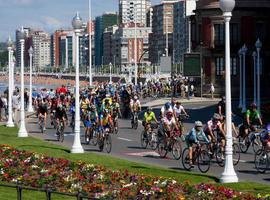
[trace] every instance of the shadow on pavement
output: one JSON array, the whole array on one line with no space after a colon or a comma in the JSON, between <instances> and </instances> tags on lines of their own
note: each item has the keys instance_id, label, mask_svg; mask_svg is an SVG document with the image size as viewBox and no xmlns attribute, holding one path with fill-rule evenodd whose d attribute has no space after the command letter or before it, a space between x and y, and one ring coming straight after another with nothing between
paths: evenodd
<instances>
[{"instance_id":1,"label":"shadow on pavement","mask_svg":"<svg viewBox=\"0 0 270 200\"><path fill-rule=\"evenodd\" d=\"M254 175L259 174L256 170L236 170L240 173L251 174L256 174Z\"/></svg>"},{"instance_id":2,"label":"shadow on pavement","mask_svg":"<svg viewBox=\"0 0 270 200\"><path fill-rule=\"evenodd\" d=\"M139 149L144 150L142 149L147 150L148 150L150 149L146 149L139 146L129 146L126 148L133 149Z\"/></svg>"},{"instance_id":3,"label":"shadow on pavement","mask_svg":"<svg viewBox=\"0 0 270 200\"><path fill-rule=\"evenodd\" d=\"M58 142L58 140L56 139L45 139L45 141L54 142Z\"/></svg>"}]
</instances>

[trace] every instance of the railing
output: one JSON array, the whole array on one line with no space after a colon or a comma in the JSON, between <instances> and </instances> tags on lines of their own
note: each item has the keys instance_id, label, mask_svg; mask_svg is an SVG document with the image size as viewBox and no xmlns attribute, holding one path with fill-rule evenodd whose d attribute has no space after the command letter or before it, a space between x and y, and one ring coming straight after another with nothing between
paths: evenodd
<instances>
[{"instance_id":1,"label":"railing","mask_svg":"<svg viewBox=\"0 0 270 200\"><path fill-rule=\"evenodd\" d=\"M1 187L13 188L17 190L17 200L23 200L22 197L22 191L25 190L32 191L41 192L45 193L46 199L47 200L51 200L52 194L56 194L58 195L74 197L78 200L88 199L89 200L96 200L96 198L82 195L82 194L78 192L79 193L65 193L53 191L52 190L48 188L46 189L42 189L27 187L23 186L18 184L16 185L0 184L0 188Z\"/></svg>"}]
</instances>

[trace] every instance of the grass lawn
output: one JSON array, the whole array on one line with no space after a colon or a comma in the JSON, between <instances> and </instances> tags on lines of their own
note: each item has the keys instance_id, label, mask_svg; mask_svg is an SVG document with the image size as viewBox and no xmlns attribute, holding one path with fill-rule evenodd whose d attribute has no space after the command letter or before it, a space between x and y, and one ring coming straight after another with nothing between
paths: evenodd
<instances>
[{"instance_id":1,"label":"grass lawn","mask_svg":"<svg viewBox=\"0 0 270 200\"><path fill-rule=\"evenodd\" d=\"M61 146L55 145L49 143L32 137L26 138L17 138L17 128L7 128L4 126L0 126L0 144L7 144L16 148L23 150L32 151L45 154L52 157L59 157L67 159L72 161L76 161L80 160L89 163L95 164L102 165L108 168L116 170L123 170L127 169L129 172L153 176L159 176L171 178L183 182L187 180L192 184L203 182L207 183L207 182L215 184L218 182L218 178L210 175L206 175L173 170L168 169L124 160L108 156L99 155L94 153L76 154L71 154L67 148ZM262 194L270 193L270 189L269 185L266 185L257 183L253 183L241 182L243 183L230 184L226 185L233 189L241 191L246 191L254 193L264 193ZM16 199L16 190L0 187L0 200L4 200L6 199L11 200ZM27 192L23 192L23 199L31 200L32 199L45 199L45 194L41 193ZM56 196L52 199L64 199L68 200L73 198Z\"/></svg>"}]
</instances>

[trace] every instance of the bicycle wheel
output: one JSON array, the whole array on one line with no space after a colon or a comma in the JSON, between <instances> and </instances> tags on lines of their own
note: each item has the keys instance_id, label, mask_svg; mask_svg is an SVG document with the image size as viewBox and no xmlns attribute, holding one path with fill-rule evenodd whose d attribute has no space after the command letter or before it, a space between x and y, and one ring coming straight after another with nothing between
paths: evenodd
<instances>
[{"instance_id":1,"label":"bicycle wheel","mask_svg":"<svg viewBox=\"0 0 270 200\"><path fill-rule=\"evenodd\" d=\"M220 147L221 146L217 145L215 155L216 153L216 159L217 163L220 167L224 167L225 163L224 158L224 152L222 152Z\"/></svg>"},{"instance_id":2,"label":"bicycle wheel","mask_svg":"<svg viewBox=\"0 0 270 200\"><path fill-rule=\"evenodd\" d=\"M233 146L233 165L237 165L239 163L240 157L240 149L238 144L234 143Z\"/></svg>"},{"instance_id":3,"label":"bicycle wheel","mask_svg":"<svg viewBox=\"0 0 270 200\"><path fill-rule=\"evenodd\" d=\"M62 142L64 141L64 135L63 130L61 130L59 136L59 141Z\"/></svg>"},{"instance_id":4,"label":"bicycle wheel","mask_svg":"<svg viewBox=\"0 0 270 200\"><path fill-rule=\"evenodd\" d=\"M166 144L166 140L163 140L159 143L158 148L158 152L161 158L165 158L168 152L168 149Z\"/></svg>"},{"instance_id":5,"label":"bicycle wheel","mask_svg":"<svg viewBox=\"0 0 270 200\"><path fill-rule=\"evenodd\" d=\"M256 136L253 142L252 141L252 145L254 153L255 153L262 148L262 143L260 137L261 136Z\"/></svg>"},{"instance_id":6,"label":"bicycle wheel","mask_svg":"<svg viewBox=\"0 0 270 200\"><path fill-rule=\"evenodd\" d=\"M112 142L111 137L107 132L107 135L105 137L105 142L104 140L106 152L109 153L111 152L112 146Z\"/></svg>"},{"instance_id":7,"label":"bicycle wheel","mask_svg":"<svg viewBox=\"0 0 270 200\"><path fill-rule=\"evenodd\" d=\"M184 169L189 171L191 168L191 166L189 162L189 150L190 149L186 148L183 150L182 157L182 164L184 168Z\"/></svg>"},{"instance_id":8,"label":"bicycle wheel","mask_svg":"<svg viewBox=\"0 0 270 200\"><path fill-rule=\"evenodd\" d=\"M244 140L244 138L240 136L239 139L239 143L240 149L242 153L246 153L248 150L249 146L248 142L248 138L247 136Z\"/></svg>"},{"instance_id":9,"label":"bicycle wheel","mask_svg":"<svg viewBox=\"0 0 270 200\"><path fill-rule=\"evenodd\" d=\"M119 130L118 125L118 121L115 121L114 126L114 134L118 134L118 128Z\"/></svg>"},{"instance_id":10,"label":"bicycle wheel","mask_svg":"<svg viewBox=\"0 0 270 200\"><path fill-rule=\"evenodd\" d=\"M133 126L136 131L138 127L138 119L136 118L134 122L134 125Z\"/></svg>"},{"instance_id":11,"label":"bicycle wheel","mask_svg":"<svg viewBox=\"0 0 270 200\"><path fill-rule=\"evenodd\" d=\"M261 149L261 151L260 149L257 153L256 151L255 158L255 167L259 173L265 173L266 169L267 170L269 163L269 159L268 155L265 151Z\"/></svg>"},{"instance_id":12,"label":"bicycle wheel","mask_svg":"<svg viewBox=\"0 0 270 200\"><path fill-rule=\"evenodd\" d=\"M210 160L211 160L208 152L204 150L202 150L201 149L200 154L197 159L198 159L198 166L199 170L203 173L206 173L210 168Z\"/></svg>"},{"instance_id":13,"label":"bicycle wheel","mask_svg":"<svg viewBox=\"0 0 270 200\"><path fill-rule=\"evenodd\" d=\"M156 150L158 146L158 137L156 132L152 132L151 145L150 145L152 150Z\"/></svg>"},{"instance_id":14,"label":"bicycle wheel","mask_svg":"<svg viewBox=\"0 0 270 200\"><path fill-rule=\"evenodd\" d=\"M85 134L85 143L88 145L90 142L90 137L88 133L86 131Z\"/></svg>"},{"instance_id":15,"label":"bicycle wheel","mask_svg":"<svg viewBox=\"0 0 270 200\"><path fill-rule=\"evenodd\" d=\"M98 131L94 130L92 132L92 137L91 141L92 145L96 146L98 142L97 136L97 132Z\"/></svg>"},{"instance_id":16,"label":"bicycle wheel","mask_svg":"<svg viewBox=\"0 0 270 200\"><path fill-rule=\"evenodd\" d=\"M147 136L144 130L143 130L141 134L141 147L145 149L147 148L148 143Z\"/></svg>"},{"instance_id":17,"label":"bicycle wheel","mask_svg":"<svg viewBox=\"0 0 270 200\"><path fill-rule=\"evenodd\" d=\"M172 149L172 154L175 160L179 160L181 158L182 150L182 146L180 141L180 137L179 139L177 139L173 142Z\"/></svg>"}]
</instances>

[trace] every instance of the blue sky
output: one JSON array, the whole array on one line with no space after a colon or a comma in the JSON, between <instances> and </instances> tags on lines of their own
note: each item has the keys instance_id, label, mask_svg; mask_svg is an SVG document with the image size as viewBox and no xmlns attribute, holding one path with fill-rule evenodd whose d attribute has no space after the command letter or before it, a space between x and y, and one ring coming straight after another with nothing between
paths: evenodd
<instances>
[{"instance_id":1,"label":"blue sky","mask_svg":"<svg viewBox=\"0 0 270 200\"><path fill-rule=\"evenodd\" d=\"M28 27L37 28L51 32L56 29L61 28L65 28L70 27L72 17L75 15L76 11L79 11L84 21L86 21L88 17L88 0L0 0L0 41L6 41L10 34L14 40L15 30L22 26ZM92 16L94 17L99 15L107 11L118 11L118 0L92 0ZM161 1L159 0L152 0L153 5Z\"/></svg>"}]
</instances>

